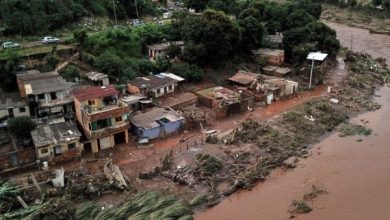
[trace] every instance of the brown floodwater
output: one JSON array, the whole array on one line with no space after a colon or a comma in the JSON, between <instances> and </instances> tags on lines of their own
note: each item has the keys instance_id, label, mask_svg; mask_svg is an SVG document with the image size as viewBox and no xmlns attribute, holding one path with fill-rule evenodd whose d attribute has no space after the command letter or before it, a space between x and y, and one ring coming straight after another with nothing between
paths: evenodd
<instances>
[{"instance_id":1,"label":"brown floodwater","mask_svg":"<svg viewBox=\"0 0 390 220\"><path fill-rule=\"evenodd\" d=\"M374 34L370 33L367 29L357 28L352 27L337 23L332 22L328 22L322 21L327 25L332 28L336 30L337 33L337 37L343 46L351 50L351 40L352 42L352 51L366 52L375 58L380 58L378 57L386 58L386 64L390 67L390 35L380 34Z\"/></svg>"},{"instance_id":2,"label":"brown floodwater","mask_svg":"<svg viewBox=\"0 0 390 220\"><path fill-rule=\"evenodd\" d=\"M372 219L385 220L390 219L390 182L390 128L389 124L390 106L390 88L386 86L376 92L375 100L382 104L382 108L374 112L364 113L351 120L352 123L363 124L374 131L370 136L339 137L338 133L333 134L314 146L311 151L311 156L300 161L298 167L291 171L275 170L265 182L259 184L250 191L240 191L226 198L218 205L204 212L196 213L195 220L218 219L228 220L243 219L253 220L262 219L287 219L291 216L288 212L291 202L296 199L301 199L304 194L310 191L311 185L322 186L329 193L321 195L312 201L313 211L307 214L297 216L296 219L331 219L337 220L349 219L360 220ZM332 23L330 27L335 28L343 45L348 43L347 36L353 34L354 50L364 50L376 57L385 56L389 64L390 52L390 37L376 34L374 35L365 30Z\"/></svg>"}]
</instances>

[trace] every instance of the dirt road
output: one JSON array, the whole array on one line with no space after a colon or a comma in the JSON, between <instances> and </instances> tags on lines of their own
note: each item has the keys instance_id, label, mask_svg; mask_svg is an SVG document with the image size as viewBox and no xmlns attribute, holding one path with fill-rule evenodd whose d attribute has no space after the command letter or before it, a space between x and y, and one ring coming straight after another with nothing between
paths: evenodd
<instances>
[{"instance_id":1,"label":"dirt road","mask_svg":"<svg viewBox=\"0 0 390 220\"><path fill-rule=\"evenodd\" d=\"M388 116L390 112L390 88L385 87L378 93L377 101L382 104L382 108L374 112L369 112L351 120L355 123L361 124L362 120L370 122L366 125L373 130L373 135L366 137L357 136L340 138L336 132L312 148L312 156L305 160L301 161L299 167L290 172L279 170L273 172L270 179L258 185L251 191L242 191L231 196L215 207L205 212L196 214L196 219L222 219L227 220L232 219L287 219L291 216L288 212L291 202L295 199L301 199L304 194L308 192L313 184L323 186L329 194L321 195L313 201L314 210L308 214L298 216L297 219L377 219L381 220L389 219L390 190L388 186L390 182L390 128L388 124ZM363 30L336 24L330 24L336 31L343 45L348 47L348 36L354 35L354 50L366 51L376 57L383 56L390 59L390 36L373 35Z\"/></svg>"}]
</instances>

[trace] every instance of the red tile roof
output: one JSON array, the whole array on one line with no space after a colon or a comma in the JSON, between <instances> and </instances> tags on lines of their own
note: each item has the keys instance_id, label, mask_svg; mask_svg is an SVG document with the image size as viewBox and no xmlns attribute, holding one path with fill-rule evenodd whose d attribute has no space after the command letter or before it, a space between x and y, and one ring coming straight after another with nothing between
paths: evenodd
<instances>
[{"instance_id":1,"label":"red tile roof","mask_svg":"<svg viewBox=\"0 0 390 220\"><path fill-rule=\"evenodd\" d=\"M114 88L116 87L109 85L111 86L93 87L92 87L80 90L73 93L73 94L77 100L78 99L79 101L83 101L92 99L105 97L110 96L118 95L120 93Z\"/></svg>"}]
</instances>

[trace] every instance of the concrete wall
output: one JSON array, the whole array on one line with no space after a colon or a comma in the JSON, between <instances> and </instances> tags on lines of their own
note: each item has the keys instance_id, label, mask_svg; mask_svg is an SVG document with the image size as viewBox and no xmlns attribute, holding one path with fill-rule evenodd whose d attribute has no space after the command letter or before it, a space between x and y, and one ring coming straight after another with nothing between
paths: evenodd
<instances>
[{"instance_id":1,"label":"concrete wall","mask_svg":"<svg viewBox=\"0 0 390 220\"><path fill-rule=\"evenodd\" d=\"M75 150L76 149L80 154L83 148L82 145L79 141L79 139L75 139L68 142L66 142L55 144L49 145L45 147L41 147L37 149L36 150L37 158L40 159L44 160L53 161L55 158L56 157L55 152L55 147L57 146L61 146L61 150L62 154L66 153L69 149L68 148L69 145L74 143L76 146ZM45 149L48 150L47 153L45 153L41 152Z\"/></svg>"},{"instance_id":2,"label":"concrete wall","mask_svg":"<svg viewBox=\"0 0 390 220\"><path fill-rule=\"evenodd\" d=\"M30 116L30 112L29 107L28 105L22 107L26 110L24 112L20 111L20 108L18 107L14 107L13 109L14 117L25 116ZM8 109L1 109L0 112L0 118L2 118L8 116L9 116L9 114Z\"/></svg>"},{"instance_id":3,"label":"concrete wall","mask_svg":"<svg viewBox=\"0 0 390 220\"><path fill-rule=\"evenodd\" d=\"M164 87L154 90L153 91L154 97L157 98L161 97L167 94L173 93L175 89L176 86L174 84L170 85L173 87L170 89L169 90L169 86ZM158 89L160 92L160 94L158 94Z\"/></svg>"},{"instance_id":4,"label":"concrete wall","mask_svg":"<svg viewBox=\"0 0 390 220\"><path fill-rule=\"evenodd\" d=\"M171 122L165 123L161 121L160 122L162 126L163 133L164 135L168 135L176 132L180 130L180 128L183 126L184 120L185 119L174 122Z\"/></svg>"}]
</instances>

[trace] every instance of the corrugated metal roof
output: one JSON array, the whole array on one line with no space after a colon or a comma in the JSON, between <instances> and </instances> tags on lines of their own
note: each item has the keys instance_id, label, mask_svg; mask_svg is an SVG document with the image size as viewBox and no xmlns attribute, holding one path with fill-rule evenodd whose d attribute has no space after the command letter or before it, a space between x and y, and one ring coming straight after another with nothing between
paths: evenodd
<instances>
[{"instance_id":1,"label":"corrugated metal roof","mask_svg":"<svg viewBox=\"0 0 390 220\"><path fill-rule=\"evenodd\" d=\"M115 88L114 86L110 85L109 86L95 87L91 87L84 89L79 90L73 93L73 94L77 100L78 99L79 101L83 101L92 99L118 95L119 93Z\"/></svg>"},{"instance_id":2,"label":"corrugated metal roof","mask_svg":"<svg viewBox=\"0 0 390 220\"><path fill-rule=\"evenodd\" d=\"M142 77L138 77L131 81L130 82L131 85L135 85L136 86L139 88L148 88L153 90L156 89L169 85L174 84L176 81L174 79L160 75L150 75L148 76Z\"/></svg>"},{"instance_id":3,"label":"corrugated metal roof","mask_svg":"<svg viewBox=\"0 0 390 220\"><path fill-rule=\"evenodd\" d=\"M240 71L235 74L235 75L230 78L229 79L229 80L243 85L247 85L251 83L255 80L256 80L257 76L255 73L253 73L242 71Z\"/></svg>"},{"instance_id":4,"label":"corrugated metal roof","mask_svg":"<svg viewBox=\"0 0 390 220\"><path fill-rule=\"evenodd\" d=\"M69 91L71 87L72 83L70 83L65 80L55 71L43 73L41 73L37 71L31 71L25 73L17 74L17 79L22 81L24 85L27 90L28 94L32 94L36 95L44 93L54 92L61 91Z\"/></svg>"},{"instance_id":5,"label":"corrugated metal roof","mask_svg":"<svg viewBox=\"0 0 390 220\"><path fill-rule=\"evenodd\" d=\"M179 76L172 73L162 73L158 74L161 75L165 77L168 77L178 82L186 81L185 80L185 79Z\"/></svg>"},{"instance_id":6,"label":"corrugated metal roof","mask_svg":"<svg viewBox=\"0 0 390 220\"><path fill-rule=\"evenodd\" d=\"M27 100L21 97L19 93L1 93L0 96L0 109L6 109L12 107L18 107L27 106Z\"/></svg>"},{"instance_id":7,"label":"corrugated metal roof","mask_svg":"<svg viewBox=\"0 0 390 220\"><path fill-rule=\"evenodd\" d=\"M146 129L150 129L152 128L159 127L160 125L157 121L163 118L165 118L172 122L185 119L183 118L185 117L180 116L177 112L160 108L156 108L144 113L140 113L131 117L130 120L133 125Z\"/></svg>"},{"instance_id":8,"label":"corrugated metal roof","mask_svg":"<svg viewBox=\"0 0 390 220\"><path fill-rule=\"evenodd\" d=\"M87 78L88 78L93 81L102 80L100 79L108 78L108 75L102 73L96 72L90 72L86 74Z\"/></svg>"}]
</instances>

